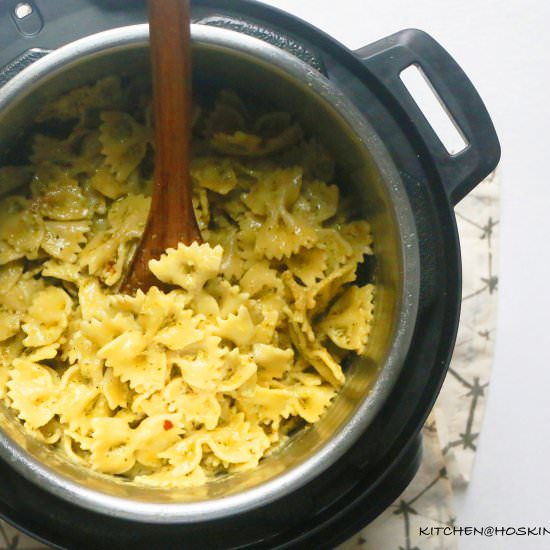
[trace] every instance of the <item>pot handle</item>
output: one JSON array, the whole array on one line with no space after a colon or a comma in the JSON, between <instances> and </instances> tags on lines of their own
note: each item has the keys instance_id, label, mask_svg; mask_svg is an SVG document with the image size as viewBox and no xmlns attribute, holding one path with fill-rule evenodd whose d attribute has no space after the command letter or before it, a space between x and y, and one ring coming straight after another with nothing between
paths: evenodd
<instances>
[{"instance_id":1,"label":"pot handle","mask_svg":"<svg viewBox=\"0 0 550 550\"><path fill-rule=\"evenodd\" d=\"M386 99L389 91L391 99L397 103L408 129L416 131L435 163L445 189L452 202L456 204L496 167L500 158L500 145L493 124L481 98L462 69L440 44L425 32L414 29L407 29L380 40L355 52L366 67L384 86L383 92ZM409 66L420 68L448 114L458 128L466 143L465 148L455 154L449 153L399 76Z\"/></svg>"}]
</instances>

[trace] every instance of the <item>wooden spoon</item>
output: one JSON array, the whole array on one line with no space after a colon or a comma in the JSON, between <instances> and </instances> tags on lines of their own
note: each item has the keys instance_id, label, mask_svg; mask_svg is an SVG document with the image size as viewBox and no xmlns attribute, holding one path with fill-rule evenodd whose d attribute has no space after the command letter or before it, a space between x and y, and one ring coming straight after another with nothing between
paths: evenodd
<instances>
[{"instance_id":1,"label":"wooden spoon","mask_svg":"<svg viewBox=\"0 0 550 550\"><path fill-rule=\"evenodd\" d=\"M149 0L150 47L152 64L155 137L155 169L151 208L142 240L132 260L125 280L122 286L122 293L134 293L138 288L145 292L152 286L162 286L147 267L150 259L158 259L167 248L176 248L179 243L190 244L195 241L202 242L192 203L192 189L189 170L190 156L192 111L191 104L191 50L189 0Z\"/></svg>"}]
</instances>

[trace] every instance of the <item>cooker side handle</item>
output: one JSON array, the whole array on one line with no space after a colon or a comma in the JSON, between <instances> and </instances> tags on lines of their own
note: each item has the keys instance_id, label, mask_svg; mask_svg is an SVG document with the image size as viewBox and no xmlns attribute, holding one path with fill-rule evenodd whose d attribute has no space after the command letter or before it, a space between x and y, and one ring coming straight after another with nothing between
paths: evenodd
<instances>
[{"instance_id":1,"label":"cooker side handle","mask_svg":"<svg viewBox=\"0 0 550 550\"><path fill-rule=\"evenodd\" d=\"M493 124L481 98L463 70L441 45L425 32L414 29L407 29L380 40L355 52L372 75L383 84L386 99L388 93L400 111L409 130L416 131L434 161L450 200L456 204L496 167L500 158L500 145ZM456 154L449 153L401 79L401 72L412 65L420 68L445 109L466 142L465 147Z\"/></svg>"}]
</instances>

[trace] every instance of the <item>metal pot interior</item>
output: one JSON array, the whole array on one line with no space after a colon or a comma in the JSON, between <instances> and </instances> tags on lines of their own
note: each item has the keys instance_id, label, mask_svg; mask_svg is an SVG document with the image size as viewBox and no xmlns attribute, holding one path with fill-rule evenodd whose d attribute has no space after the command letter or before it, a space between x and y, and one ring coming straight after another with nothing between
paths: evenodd
<instances>
[{"instance_id":1,"label":"metal pot interior","mask_svg":"<svg viewBox=\"0 0 550 550\"><path fill-rule=\"evenodd\" d=\"M295 114L309 134L317 135L337 160L340 186L344 194L351 194L363 217L371 223L375 244L374 278L377 286L375 320L370 339L368 357L354 360L348 367L346 383L330 409L316 425L298 432L285 447L263 460L256 469L214 481L202 487L186 489L151 489L96 473L71 464L58 451L47 449L25 434L18 422L0 405L0 456L28 478L61 497L85 507L111 515L143 521L165 523L200 521L235 514L275 499L299 487L335 462L362 433L375 416L397 378L408 348L414 326L419 282L418 257L413 216L399 177L383 146L368 124L343 95L313 68L274 47L231 31L193 26L193 56L195 87L200 97L200 90L229 88ZM133 74L149 72L147 27L143 25L101 33L64 47L25 70L0 90L0 150L6 152L31 125L33 118L44 102L71 89L111 74Z\"/></svg>"}]
</instances>

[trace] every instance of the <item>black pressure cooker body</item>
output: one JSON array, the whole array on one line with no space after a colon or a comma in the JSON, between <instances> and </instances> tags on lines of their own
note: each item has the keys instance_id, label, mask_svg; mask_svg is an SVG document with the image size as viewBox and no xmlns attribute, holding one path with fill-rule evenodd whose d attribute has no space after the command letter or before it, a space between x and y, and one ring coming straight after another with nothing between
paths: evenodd
<instances>
[{"instance_id":1,"label":"black pressure cooker body","mask_svg":"<svg viewBox=\"0 0 550 550\"><path fill-rule=\"evenodd\" d=\"M375 129L387 149L404 182L415 219L420 253L421 275L418 313L412 343L399 379L375 420L345 455L321 475L282 499L229 518L183 525L145 524L102 515L61 499L26 480L0 460L0 517L45 543L62 548L94 549L131 548L135 550L155 548L332 548L367 525L399 496L417 471L421 457L421 429L440 389L451 357L459 318L461 287L460 251L453 206L497 166L500 150L493 126L479 97L460 68L436 42L423 32L408 29L352 53L325 34L291 15L250 0L198 0L192 3L193 22L227 28L259 38L290 52L324 74L344 92ZM146 22L145 1L99 0L30 0L31 14L19 19L15 12L17 0L8 0L0 6L0 86L32 62L60 46L87 35L112 28ZM411 65L420 66L454 118L468 145L457 156L448 154L399 78L401 71Z\"/></svg>"}]
</instances>

